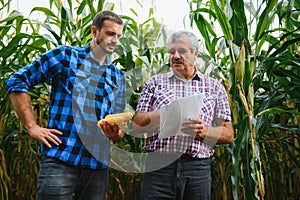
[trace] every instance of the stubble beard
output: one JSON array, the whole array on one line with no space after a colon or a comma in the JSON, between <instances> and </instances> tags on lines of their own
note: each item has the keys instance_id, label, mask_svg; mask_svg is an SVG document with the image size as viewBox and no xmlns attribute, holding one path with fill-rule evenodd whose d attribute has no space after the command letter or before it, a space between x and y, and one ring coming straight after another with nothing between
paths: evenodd
<instances>
[{"instance_id":1,"label":"stubble beard","mask_svg":"<svg viewBox=\"0 0 300 200\"><path fill-rule=\"evenodd\" d=\"M101 49L104 53L108 54L112 54L115 48L115 44L114 46L104 42L100 41L97 39L96 42L97 44ZM113 46L113 49L111 50L107 47L111 47L109 46Z\"/></svg>"}]
</instances>

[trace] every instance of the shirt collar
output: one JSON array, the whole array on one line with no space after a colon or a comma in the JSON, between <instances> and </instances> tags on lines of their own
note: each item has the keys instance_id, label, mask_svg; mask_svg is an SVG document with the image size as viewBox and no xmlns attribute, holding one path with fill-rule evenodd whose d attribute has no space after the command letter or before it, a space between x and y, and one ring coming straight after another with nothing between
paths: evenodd
<instances>
[{"instance_id":1,"label":"shirt collar","mask_svg":"<svg viewBox=\"0 0 300 200\"><path fill-rule=\"evenodd\" d=\"M196 67L195 69L195 73L190 80L195 80L199 81L203 75L199 70L198 71ZM171 70L168 74L168 78L170 79L171 78L177 78L177 77L173 70Z\"/></svg>"},{"instance_id":2,"label":"shirt collar","mask_svg":"<svg viewBox=\"0 0 300 200\"><path fill-rule=\"evenodd\" d=\"M98 63L98 61L96 61L92 51L91 50L90 44L89 44L85 46L85 51L88 55L90 57L95 61ZM101 65L109 65L113 64L111 62L108 54L106 54L105 62Z\"/></svg>"}]
</instances>

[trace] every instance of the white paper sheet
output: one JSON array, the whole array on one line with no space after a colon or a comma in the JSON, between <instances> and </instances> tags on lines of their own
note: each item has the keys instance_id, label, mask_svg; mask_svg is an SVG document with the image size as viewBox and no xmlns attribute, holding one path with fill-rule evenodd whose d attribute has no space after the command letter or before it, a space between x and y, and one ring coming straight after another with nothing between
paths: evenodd
<instances>
[{"instance_id":1,"label":"white paper sheet","mask_svg":"<svg viewBox=\"0 0 300 200\"><path fill-rule=\"evenodd\" d=\"M202 101L204 97L204 94L196 94L198 95L194 95L174 100L168 105L160 108L160 132L158 137L160 138L160 139L179 134L184 134L184 133L180 131L182 127L182 123L188 123L192 122L188 119L193 117L195 118L199 118L200 109L202 105Z\"/></svg>"}]
</instances>

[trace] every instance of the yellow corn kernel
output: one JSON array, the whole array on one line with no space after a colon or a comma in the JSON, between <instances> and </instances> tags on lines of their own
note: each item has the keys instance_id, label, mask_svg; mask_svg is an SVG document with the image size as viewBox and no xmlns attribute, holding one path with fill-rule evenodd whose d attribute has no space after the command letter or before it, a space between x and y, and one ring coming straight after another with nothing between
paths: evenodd
<instances>
[{"instance_id":1,"label":"yellow corn kernel","mask_svg":"<svg viewBox=\"0 0 300 200\"><path fill-rule=\"evenodd\" d=\"M123 117L124 119L124 121L132 119L133 115L132 113L128 112L123 112L125 113L111 114L106 116L105 119L108 119L114 117Z\"/></svg>"},{"instance_id":2,"label":"yellow corn kernel","mask_svg":"<svg viewBox=\"0 0 300 200\"><path fill-rule=\"evenodd\" d=\"M124 112L126 113L122 113L106 115L104 119L98 121L97 125L100 129L101 127L100 125L105 121L110 125L115 125L116 123L119 127L119 129L123 129L127 127L127 125L125 121L132 119L133 115L133 114L129 112Z\"/></svg>"},{"instance_id":3,"label":"yellow corn kernel","mask_svg":"<svg viewBox=\"0 0 300 200\"><path fill-rule=\"evenodd\" d=\"M105 118L101 120L99 120L97 124L99 128L101 124L102 125L105 120L109 125L114 125L120 123L121 123L125 120L124 119L123 117L111 117L109 118Z\"/></svg>"}]
</instances>

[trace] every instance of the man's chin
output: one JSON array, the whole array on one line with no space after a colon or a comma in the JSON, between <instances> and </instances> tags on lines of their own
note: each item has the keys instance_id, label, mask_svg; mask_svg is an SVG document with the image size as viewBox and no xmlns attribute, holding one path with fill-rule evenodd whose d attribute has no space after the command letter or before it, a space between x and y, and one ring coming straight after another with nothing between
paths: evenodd
<instances>
[{"instance_id":1,"label":"man's chin","mask_svg":"<svg viewBox=\"0 0 300 200\"><path fill-rule=\"evenodd\" d=\"M106 53L111 54L113 53L115 48L106 48Z\"/></svg>"},{"instance_id":2,"label":"man's chin","mask_svg":"<svg viewBox=\"0 0 300 200\"><path fill-rule=\"evenodd\" d=\"M182 68L184 66L181 64L172 64L172 68Z\"/></svg>"}]
</instances>

